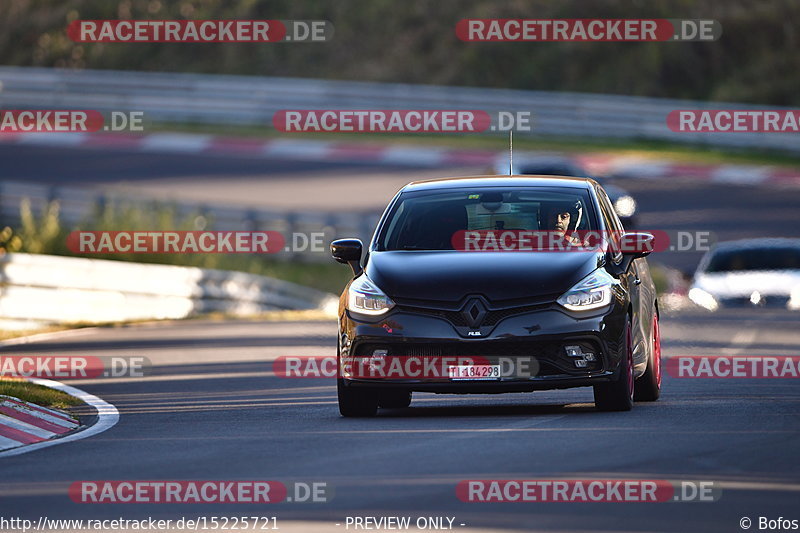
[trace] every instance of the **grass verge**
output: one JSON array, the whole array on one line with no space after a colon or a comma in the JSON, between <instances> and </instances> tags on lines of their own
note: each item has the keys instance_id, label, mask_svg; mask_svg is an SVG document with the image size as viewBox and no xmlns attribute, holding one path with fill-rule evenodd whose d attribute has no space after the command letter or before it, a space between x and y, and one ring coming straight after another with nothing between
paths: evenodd
<instances>
[{"instance_id":1,"label":"grass verge","mask_svg":"<svg viewBox=\"0 0 800 533\"><path fill-rule=\"evenodd\" d=\"M39 385L20 379L0 378L0 395L5 395L17 398L23 401L30 402L41 406L59 409L65 409L82 405L82 401L61 391Z\"/></svg>"},{"instance_id":2,"label":"grass verge","mask_svg":"<svg viewBox=\"0 0 800 533\"><path fill-rule=\"evenodd\" d=\"M44 326L40 328L12 330L0 330L0 341L8 340L15 338L31 336L32 335L62 331L69 329L75 329L82 326Z\"/></svg>"}]
</instances>

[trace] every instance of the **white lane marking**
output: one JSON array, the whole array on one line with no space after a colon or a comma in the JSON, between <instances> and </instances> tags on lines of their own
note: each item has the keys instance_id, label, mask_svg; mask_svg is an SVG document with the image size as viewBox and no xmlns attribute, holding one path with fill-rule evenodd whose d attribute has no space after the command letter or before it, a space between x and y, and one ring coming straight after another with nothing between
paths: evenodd
<instances>
[{"instance_id":1,"label":"white lane marking","mask_svg":"<svg viewBox=\"0 0 800 533\"><path fill-rule=\"evenodd\" d=\"M741 353L746 348L753 343L758 333L757 329L752 328L748 329L739 330L733 337L731 341L731 345L722 349L722 352L727 355L733 355Z\"/></svg>"},{"instance_id":2,"label":"white lane marking","mask_svg":"<svg viewBox=\"0 0 800 533\"><path fill-rule=\"evenodd\" d=\"M327 159L332 152L333 143L328 141L306 141L290 139L276 139L266 143L262 149L262 154L271 157L297 158L300 159Z\"/></svg>"},{"instance_id":3,"label":"white lane marking","mask_svg":"<svg viewBox=\"0 0 800 533\"><path fill-rule=\"evenodd\" d=\"M85 327L87 328L69 329L61 331L42 333L8 339L0 342L0 347L13 346L56 339L65 338L90 334L100 328L96 327Z\"/></svg>"},{"instance_id":4,"label":"white lane marking","mask_svg":"<svg viewBox=\"0 0 800 533\"><path fill-rule=\"evenodd\" d=\"M0 414L0 426L3 426L18 430L37 437L48 439L56 435L55 433L11 417L4 414Z\"/></svg>"},{"instance_id":5,"label":"white lane marking","mask_svg":"<svg viewBox=\"0 0 800 533\"><path fill-rule=\"evenodd\" d=\"M25 145L67 146L77 146L86 142L89 137L87 133L81 132L27 132L17 138L17 143Z\"/></svg>"},{"instance_id":6,"label":"white lane marking","mask_svg":"<svg viewBox=\"0 0 800 533\"><path fill-rule=\"evenodd\" d=\"M29 380L36 384L56 389L76 397L96 409L98 418L95 424L85 429L60 438L24 446L0 453L0 458L19 455L40 449L86 438L101 433L114 426L119 420L119 412L115 406L91 394L71 386L55 381L37 378Z\"/></svg>"},{"instance_id":7,"label":"white lane marking","mask_svg":"<svg viewBox=\"0 0 800 533\"><path fill-rule=\"evenodd\" d=\"M725 165L716 167L711 174L711 180L716 183L750 184L751 185L759 184L767 180L769 176L769 167L757 167L742 165Z\"/></svg>"},{"instance_id":8,"label":"white lane marking","mask_svg":"<svg viewBox=\"0 0 800 533\"><path fill-rule=\"evenodd\" d=\"M379 159L382 163L399 164L426 165L436 166L441 164L446 159L446 152L441 149L395 146L386 149Z\"/></svg>"},{"instance_id":9,"label":"white lane marking","mask_svg":"<svg viewBox=\"0 0 800 533\"><path fill-rule=\"evenodd\" d=\"M175 152L196 153L202 151L209 147L213 138L209 135L182 134L164 133L145 135L139 150L150 152Z\"/></svg>"},{"instance_id":10,"label":"white lane marking","mask_svg":"<svg viewBox=\"0 0 800 533\"><path fill-rule=\"evenodd\" d=\"M200 373L133 377L128 377L112 378L114 383L129 383L179 381L205 379L222 379L243 378L266 377L275 377L276 373L268 371L253 371L249 372L219 373L209 374ZM110 379L82 379L72 381L79 385L108 383ZM304 378L282 378L289 382ZM332 378L321 377L319 378L308 378L311 379L330 379Z\"/></svg>"},{"instance_id":11,"label":"white lane marking","mask_svg":"<svg viewBox=\"0 0 800 533\"><path fill-rule=\"evenodd\" d=\"M654 160L643 160L640 158L621 157L611 162L611 171L616 175L621 177L630 178L650 179L661 178L671 174L672 170L672 164L666 161Z\"/></svg>"}]
</instances>

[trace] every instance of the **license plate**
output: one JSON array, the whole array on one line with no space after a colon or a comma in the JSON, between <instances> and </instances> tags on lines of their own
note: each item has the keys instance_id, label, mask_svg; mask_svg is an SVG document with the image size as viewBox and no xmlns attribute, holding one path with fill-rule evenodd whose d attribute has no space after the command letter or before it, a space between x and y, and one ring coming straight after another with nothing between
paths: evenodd
<instances>
[{"instance_id":1,"label":"license plate","mask_svg":"<svg viewBox=\"0 0 800 533\"><path fill-rule=\"evenodd\" d=\"M494 380L500 378L500 365L456 365L452 366L448 366L448 375L451 380Z\"/></svg>"}]
</instances>

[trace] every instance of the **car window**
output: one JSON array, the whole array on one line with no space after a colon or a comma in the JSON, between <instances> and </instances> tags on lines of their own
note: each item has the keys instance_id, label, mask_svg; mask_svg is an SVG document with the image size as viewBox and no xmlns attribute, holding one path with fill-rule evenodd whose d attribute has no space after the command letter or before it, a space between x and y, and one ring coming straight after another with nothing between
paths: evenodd
<instances>
[{"instance_id":1,"label":"car window","mask_svg":"<svg viewBox=\"0 0 800 533\"><path fill-rule=\"evenodd\" d=\"M608 229L616 232L620 234L624 233L624 228L618 217L611 201L606 193L601 187L595 190L597 190L600 202L601 211L607 222Z\"/></svg>"},{"instance_id":2,"label":"car window","mask_svg":"<svg viewBox=\"0 0 800 533\"><path fill-rule=\"evenodd\" d=\"M410 193L401 197L389 215L379 240L379 250L427 249L434 250L453 249L452 242L454 233L464 230L503 230L546 231L553 230L546 218L556 210L570 211L569 230L597 230L594 211L590 208L587 191L579 189L560 191L533 189L480 189L475 190L459 190L431 193Z\"/></svg>"},{"instance_id":3,"label":"car window","mask_svg":"<svg viewBox=\"0 0 800 533\"><path fill-rule=\"evenodd\" d=\"M619 243L624 230L620 221L614 209L610 200L604 190L599 187L595 189L597 194L600 208L609 236L609 244L613 253L619 257L620 246Z\"/></svg>"}]
</instances>

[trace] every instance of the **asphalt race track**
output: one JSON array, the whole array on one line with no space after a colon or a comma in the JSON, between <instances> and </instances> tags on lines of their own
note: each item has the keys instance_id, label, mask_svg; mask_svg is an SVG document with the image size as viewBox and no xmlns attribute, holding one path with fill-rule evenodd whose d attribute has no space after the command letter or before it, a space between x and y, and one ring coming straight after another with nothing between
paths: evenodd
<instances>
[{"instance_id":1,"label":"asphalt race track","mask_svg":"<svg viewBox=\"0 0 800 533\"><path fill-rule=\"evenodd\" d=\"M88 330L44 342L2 348L1 354L146 356L154 365L145 377L69 382L117 406L122 417L116 426L98 436L0 460L0 514L38 521L40 517L81 519L222 516L276 516L281 530L344 531L347 516L455 516L454 529L561 531L741 531L740 518L751 517L755 531L759 517L800 519L800 469L796 455L800 424L800 391L793 379L680 379L665 375L661 401L637 404L630 413L596 413L590 389L487 396L441 396L418 393L409 409L385 410L375 419L343 419L337 412L335 382L331 379L287 379L273 374L272 361L283 355L335 355L335 322L194 321ZM796 235L795 220L800 191L661 180L623 183L639 200L642 228L715 232L719 238ZM79 480L261 480L326 482L335 494L330 502L217 505L169 504L77 504L67 496L68 485ZM472 479L560 479L642 479L713 482L722 495L717 501L648 503L466 503L456 497L457 482ZM714 314L691 310L667 313L661 318L664 356L707 355L800 356L797 314L770 310L727 311ZM47 181L54 169L31 174L27 168L38 153L0 146L5 178ZM324 164L282 162L274 168L263 161L242 171L268 181L273 173L326 172ZM164 163L181 168L156 169L154 175L190 179L204 163L175 157ZM83 160L87 167L70 170L71 182L91 181L92 153L76 152L75 159L58 165L65 169ZM695 266L700 253L666 253L656 259L685 270ZM353 171L368 181L370 168L358 166Z\"/></svg>"},{"instance_id":2,"label":"asphalt race track","mask_svg":"<svg viewBox=\"0 0 800 533\"><path fill-rule=\"evenodd\" d=\"M409 409L385 411L376 419L345 419L338 417L334 380L275 377L270 362L280 355L333 355L335 323L190 322L92 330L64 340L25 345L9 351L19 354L146 355L155 366L146 378L80 382L74 384L116 405L122 415L118 425L93 438L3 459L0 507L5 516L64 518L82 518L273 515L288 529L290 521L316 521L332 530L348 516L452 516L469 527L553 531L578 531L595 528L611 531L734 531L742 516L790 517L796 510L800 471L796 458L800 394L793 379L679 379L666 376L661 401L638 405L629 413L596 413L589 389L495 396L442 396L418 394ZM321 481L334 487L335 497L328 503L281 503L272 505L76 504L66 494L73 480L251 479ZM716 502L664 503L464 503L455 498L455 485L465 479L549 479L567 477L590 479L659 479L714 482L723 492ZM795 316L768 312L761 317L736 312L713 316L704 313L664 317L664 355L798 355Z\"/></svg>"}]
</instances>

